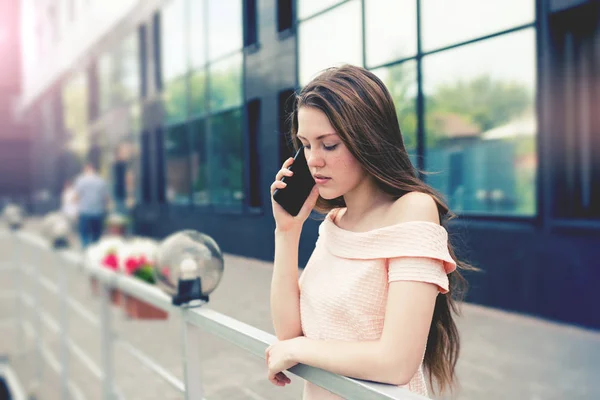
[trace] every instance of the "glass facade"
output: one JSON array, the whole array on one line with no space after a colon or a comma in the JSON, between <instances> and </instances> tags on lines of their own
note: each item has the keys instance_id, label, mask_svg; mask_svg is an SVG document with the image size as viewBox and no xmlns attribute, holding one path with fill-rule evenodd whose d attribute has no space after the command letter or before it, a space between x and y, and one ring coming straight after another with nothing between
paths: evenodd
<instances>
[{"instance_id":1,"label":"glass facade","mask_svg":"<svg viewBox=\"0 0 600 400\"><path fill-rule=\"evenodd\" d=\"M124 37L115 47L99 56L96 61L96 74L91 76L97 80L97 92L92 100L97 103L97 115L94 115L86 132L87 154L88 159L96 164L100 173L110 184L114 210L125 214L127 207L132 207L141 200L140 163L141 107L140 103L142 78L141 74L140 39L138 31L133 31Z\"/></svg>"},{"instance_id":2,"label":"glass facade","mask_svg":"<svg viewBox=\"0 0 600 400\"><path fill-rule=\"evenodd\" d=\"M414 165L428 172L424 178L445 196L453 210L460 213L527 216L536 214L537 151L535 5L533 1L495 1L494 7L485 7L476 0L296 0L298 84L303 85L325 68L346 63L367 67L384 81L394 100L405 144ZM158 172L165 181L164 188L158 188L158 198L176 204L240 209L249 203L247 186L257 179L243 175L248 161L244 88L244 9L242 0L171 0L158 10L159 90L163 113L161 134L151 158L161 158L151 164L161 166ZM116 181L136 181L126 197L142 198L140 165L151 161L140 159L142 64L138 31L124 37L116 46L98 57L95 68L97 120L107 117L125 120L112 125L90 123L88 104L77 99L91 95L85 77L74 77L64 85L65 126L69 134L68 149L80 159L91 151L104 161L104 174L112 179L111 165L127 156L126 180L117 176Z\"/></svg>"},{"instance_id":3,"label":"glass facade","mask_svg":"<svg viewBox=\"0 0 600 400\"><path fill-rule=\"evenodd\" d=\"M496 1L494 6L475 0L364 0L364 8L359 0L322 2L299 0L298 5L299 24L298 79L302 86L324 68L345 63L368 67L382 79L393 96L406 146L415 165L429 172L424 179L445 196L454 212L472 214L531 216L536 213L537 119L535 110L536 74L535 1ZM423 138L422 154L417 153L419 136ZM425 128L419 133L419 125Z\"/></svg>"},{"instance_id":4,"label":"glass facade","mask_svg":"<svg viewBox=\"0 0 600 400\"><path fill-rule=\"evenodd\" d=\"M161 11L161 53L165 136L165 161L166 195L167 201L177 204L211 205L217 207L240 208L244 201L243 176L243 92L243 43L242 0L174 0Z\"/></svg>"}]
</instances>

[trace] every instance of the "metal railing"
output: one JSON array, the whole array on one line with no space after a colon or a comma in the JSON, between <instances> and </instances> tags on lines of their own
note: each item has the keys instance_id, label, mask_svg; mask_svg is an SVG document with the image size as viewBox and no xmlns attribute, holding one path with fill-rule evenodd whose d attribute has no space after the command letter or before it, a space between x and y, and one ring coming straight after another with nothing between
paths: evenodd
<instances>
[{"instance_id":1,"label":"metal railing","mask_svg":"<svg viewBox=\"0 0 600 400\"><path fill-rule=\"evenodd\" d=\"M116 345L125 350L174 388L182 393L185 399L204 399L204 394L201 379L200 330L215 335L241 348L251 354L264 359L266 348L277 339L272 335L205 307L189 308L174 307L171 303L171 298L156 287L97 265L85 265L81 253L65 249L55 249L39 236L26 232L11 232L10 236L14 253L10 269L14 270L16 285L13 295L17 295L16 327L21 342L25 334L34 339L36 356L34 386L42 381L42 366L44 362L54 369L61 377L62 399L86 399L86 394L71 380L69 356L73 354L102 384L102 400L124 399L115 383L113 354ZM184 378L183 382L135 346L116 334L113 328L110 293L114 288L127 295L135 297L169 313L169 317L180 319L182 326L182 347ZM347 399L388 399L421 400L425 398L400 387L363 381L340 376L323 370L300 364L288 371ZM69 273L63 266L67 266L80 273L88 274L96 278L101 289L101 311L99 317L68 295ZM69 335L69 316L72 311L101 331L101 362L99 366ZM39 273L40 265L24 265L17 252L25 250L29 245L44 252L44 267L51 265L57 269L58 282L54 282ZM58 321L45 310L39 296L41 289L59 297L60 308ZM60 335L60 354L57 360L42 339L42 326ZM23 306L33 309L33 321L26 321ZM31 293L26 293L25 278L30 280Z\"/></svg>"}]
</instances>

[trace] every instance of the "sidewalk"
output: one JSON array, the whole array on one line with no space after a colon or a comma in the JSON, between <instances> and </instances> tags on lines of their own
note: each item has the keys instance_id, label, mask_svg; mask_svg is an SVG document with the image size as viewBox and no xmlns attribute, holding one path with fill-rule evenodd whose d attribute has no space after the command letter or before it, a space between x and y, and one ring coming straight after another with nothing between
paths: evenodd
<instances>
[{"instance_id":1,"label":"sidewalk","mask_svg":"<svg viewBox=\"0 0 600 400\"><path fill-rule=\"evenodd\" d=\"M463 307L464 315L458 321L462 339L462 349L458 367L461 389L451 399L600 399L600 332L593 332L468 304ZM202 378L208 400L267 399L301 399L302 379L292 377L293 384L283 388L273 386L267 381L264 360L246 354L232 345L204 334L202 351L204 359ZM224 279L211 297L210 307L224 314L272 333L269 310L270 263L226 254ZM114 321L119 334L146 352L163 366L181 379L180 327L177 321L143 322L125 320L121 311L116 311ZM117 346L115 353L117 383L126 399L182 399L182 395L155 375L141 367L137 360ZM0 353L11 356L11 364L23 381L28 382L33 373L32 351L20 354L16 352L15 326L0 325ZM99 333L75 314L71 314L70 329L73 339L100 365ZM90 399L100 399L101 384L76 358L71 357L71 371L74 381ZM73 297L94 312L99 311L99 301L90 294L87 281L74 273L71 288ZM2 292L13 287L13 272L0 272L0 319L14 315L15 302L1 297ZM58 375L46 365L44 383L39 400L58 399L60 387ZM40 296L48 312L58 319L58 302L45 290ZM45 339L50 344L55 357L59 359L58 337L46 330ZM7 237L0 232L0 254L9 256L11 250ZM43 264L43 275L56 283L56 268ZM23 256L25 263L39 262L40 253L29 252Z\"/></svg>"}]
</instances>

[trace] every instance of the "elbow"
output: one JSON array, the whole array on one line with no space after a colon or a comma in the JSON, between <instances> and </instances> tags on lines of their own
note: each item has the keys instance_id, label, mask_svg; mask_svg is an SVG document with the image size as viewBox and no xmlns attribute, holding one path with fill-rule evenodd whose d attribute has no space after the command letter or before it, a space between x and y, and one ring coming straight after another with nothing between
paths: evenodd
<instances>
[{"instance_id":1,"label":"elbow","mask_svg":"<svg viewBox=\"0 0 600 400\"><path fill-rule=\"evenodd\" d=\"M378 381L382 383L398 386L403 386L408 384L417 372L419 366L414 366L414 363L404 358L388 354L380 358L382 362L380 379Z\"/></svg>"}]
</instances>

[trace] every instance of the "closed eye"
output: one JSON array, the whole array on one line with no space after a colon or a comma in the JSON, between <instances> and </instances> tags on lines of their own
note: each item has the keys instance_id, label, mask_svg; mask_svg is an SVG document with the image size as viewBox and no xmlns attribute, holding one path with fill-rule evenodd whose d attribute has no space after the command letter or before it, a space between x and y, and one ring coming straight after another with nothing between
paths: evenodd
<instances>
[{"instance_id":1,"label":"closed eye","mask_svg":"<svg viewBox=\"0 0 600 400\"><path fill-rule=\"evenodd\" d=\"M336 145L328 146L323 145L323 148L327 151L333 151L338 145L339 144L334 144ZM311 148L311 146L309 145L303 145L304 149L310 150Z\"/></svg>"}]
</instances>

